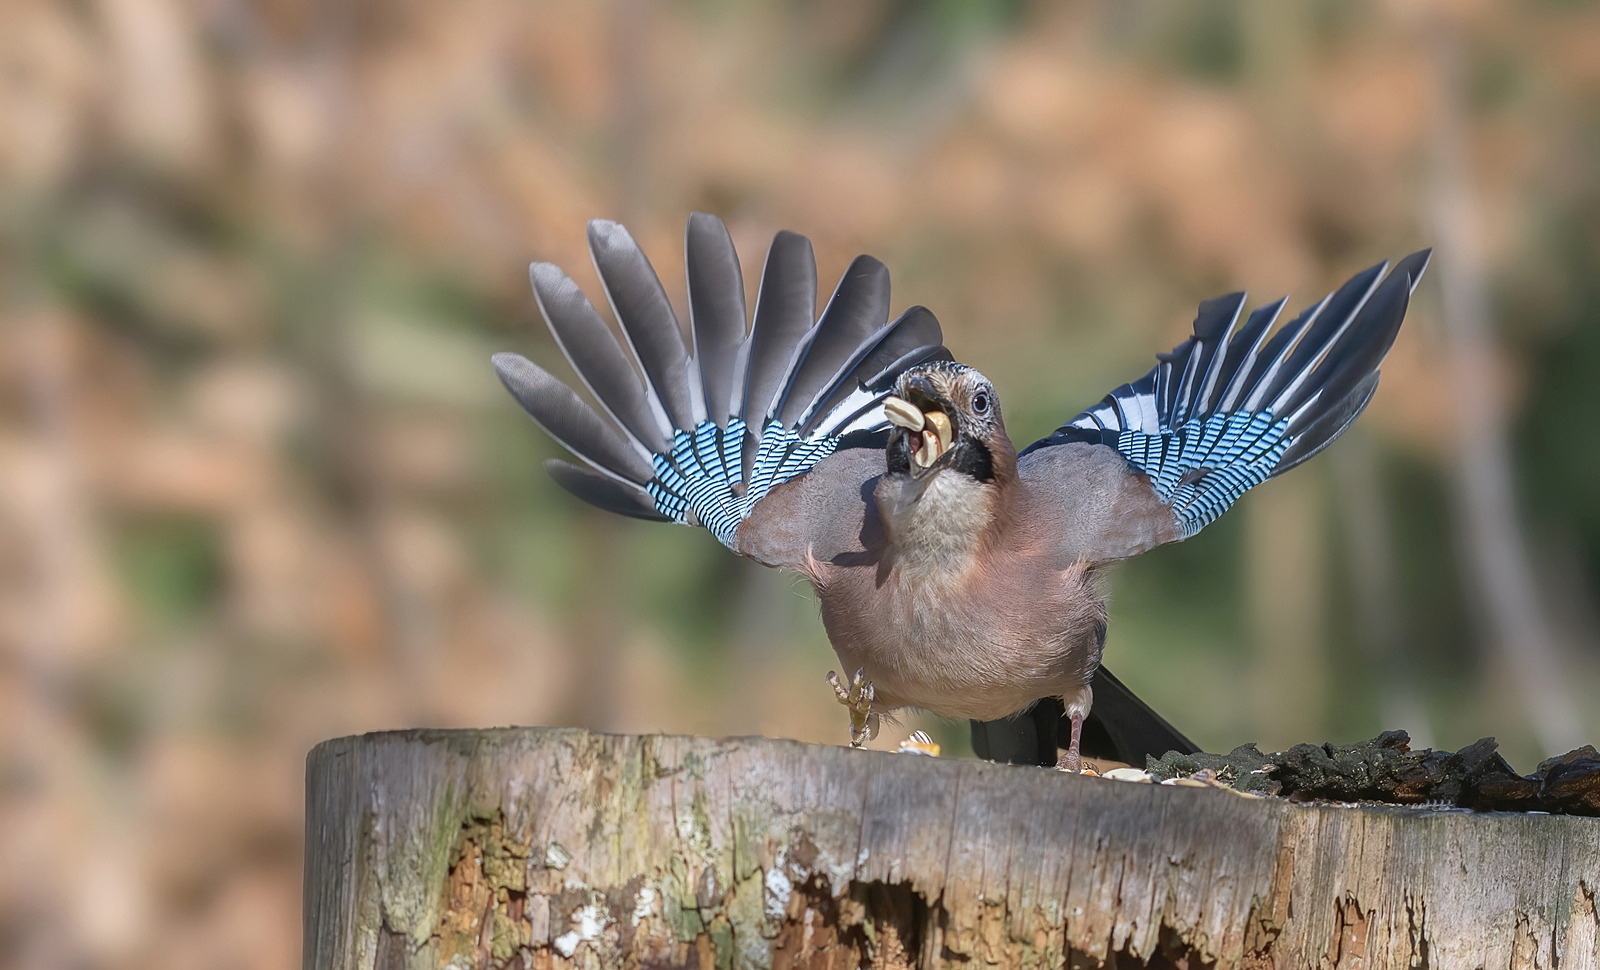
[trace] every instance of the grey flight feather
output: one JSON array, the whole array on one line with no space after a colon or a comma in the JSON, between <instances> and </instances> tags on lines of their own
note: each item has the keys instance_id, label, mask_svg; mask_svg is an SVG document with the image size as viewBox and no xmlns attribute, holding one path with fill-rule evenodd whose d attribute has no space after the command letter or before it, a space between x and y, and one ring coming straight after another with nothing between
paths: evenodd
<instances>
[{"instance_id":1,"label":"grey flight feather","mask_svg":"<svg viewBox=\"0 0 1600 970\"><path fill-rule=\"evenodd\" d=\"M573 465L559 459L548 459L542 465L551 478L572 494L590 504L610 512L644 520L665 522L670 520L656 510L652 499L645 490L629 483Z\"/></svg>"},{"instance_id":2,"label":"grey flight feather","mask_svg":"<svg viewBox=\"0 0 1600 970\"><path fill-rule=\"evenodd\" d=\"M866 349L837 382L832 390L817 403L801 430L808 435L825 419L833 418L847 425L873 404L897 375L914 366L936 359L950 359L949 353L942 345L942 332L936 317L923 306L913 306L902 313L869 342Z\"/></svg>"},{"instance_id":3,"label":"grey flight feather","mask_svg":"<svg viewBox=\"0 0 1600 970\"><path fill-rule=\"evenodd\" d=\"M695 357L698 362L708 418L724 428L739 406L734 397L735 362L746 333L745 293L740 263L730 235L722 221L714 216L697 212L690 216L685 241L685 263Z\"/></svg>"},{"instance_id":4,"label":"grey flight feather","mask_svg":"<svg viewBox=\"0 0 1600 970\"><path fill-rule=\"evenodd\" d=\"M558 380L514 354L496 360L497 371L519 401L556 439L593 469L551 465L560 483L589 502L630 514L703 526L735 549L739 527L774 489L807 474L839 449L878 443L877 462L883 463L880 434L889 427L881 406L900 367L943 355L937 322L923 309L888 324L889 276L880 261L864 256L852 263L815 326L816 268L809 241L795 233L778 232L768 253L753 327L745 336L742 274L726 228L714 215L694 214L685 231L685 255L695 352L690 356L663 288L649 262L623 227L597 219L588 226L591 253L644 381L582 292L556 267L536 263L530 273L545 318L581 379L620 427L618 432Z\"/></svg>"},{"instance_id":5,"label":"grey flight feather","mask_svg":"<svg viewBox=\"0 0 1600 970\"><path fill-rule=\"evenodd\" d=\"M532 263L529 274L539 309L563 354L590 392L615 421L637 440L646 454L666 449L669 435L651 406L643 385L619 344L581 289L558 267L549 263Z\"/></svg>"},{"instance_id":6,"label":"grey flight feather","mask_svg":"<svg viewBox=\"0 0 1600 970\"><path fill-rule=\"evenodd\" d=\"M556 441L599 470L641 486L650 480L654 473L650 463L637 449L565 384L523 357L510 353L497 353L491 360L502 382L530 416Z\"/></svg>"},{"instance_id":7,"label":"grey flight feather","mask_svg":"<svg viewBox=\"0 0 1600 970\"><path fill-rule=\"evenodd\" d=\"M855 258L846 270L811 334L791 380L778 406L777 417L785 426L793 426L803 418L820 395L834 385L865 348L870 346L869 339L883 330L887 324L890 301L889 273L883 263L870 256L863 255Z\"/></svg>"},{"instance_id":8,"label":"grey flight feather","mask_svg":"<svg viewBox=\"0 0 1600 970\"><path fill-rule=\"evenodd\" d=\"M766 258L751 332L744 401L740 413L751 426L759 426L769 414L794 365L796 351L814 323L817 279L813 251L809 239L788 231L780 231L774 238Z\"/></svg>"},{"instance_id":9,"label":"grey flight feather","mask_svg":"<svg viewBox=\"0 0 1600 970\"><path fill-rule=\"evenodd\" d=\"M606 220L591 220L587 231L591 254L615 314L638 362L673 427L684 430L693 429L705 414L697 381L692 379L689 357L675 313L651 264L623 226Z\"/></svg>"}]
</instances>

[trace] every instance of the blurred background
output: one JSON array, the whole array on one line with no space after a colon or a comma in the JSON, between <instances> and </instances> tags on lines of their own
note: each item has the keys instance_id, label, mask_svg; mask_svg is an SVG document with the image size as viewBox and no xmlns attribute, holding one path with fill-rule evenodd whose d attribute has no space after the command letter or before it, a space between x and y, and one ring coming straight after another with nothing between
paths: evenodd
<instances>
[{"instance_id":1,"label":"blurred background","mask_svg":"<svg viewBox=\"0 0 1600 970\"><path fill-rule=\"evenodd\" d=\"M511 349L568 374L538 319L525 276L529 260L557 261L598 299L583 224L597 215L626 221L682 308L681 226L695 208L723 216L742 250L751 298L767 240L780 227L811 236L827 288L858 251L882 257L895 275L895 311L920 302L940 316L951 348L1001 387L1013 437L1029 442L1129 378L1186 334L1198 300L1238 288L1303 306L1358 269L1428 244L1439 247L1367 416L1327 454L1255 492L1197 538L1120 567L1114 579L1108 665L1209 750L1363 738L1390 727L1448 749L1494 734L1518 769L1600 734L1600 44L1600 4L1575 0L1263 0L1044 2L617 0L610 1L8 0L0 33L0 967L288 968L298 963L303 756L332 735L417 725L572 724L626 732L750 733L842 743L847 724L822 677L834 661L805 583L737 561L704 532L612 519L567 497L538 468L556 450L497 386L487 357ZM914 719L885 731L883 747L924 725L961 755L967 728Z\"/></svg>"}]
</instances>

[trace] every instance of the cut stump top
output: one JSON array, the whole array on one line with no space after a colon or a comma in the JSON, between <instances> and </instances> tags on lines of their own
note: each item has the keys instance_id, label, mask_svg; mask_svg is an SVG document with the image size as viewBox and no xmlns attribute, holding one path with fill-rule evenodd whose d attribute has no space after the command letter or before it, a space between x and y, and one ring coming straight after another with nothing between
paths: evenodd
<instances>
[{"instance_id":1,"label":"cut stump top","mask_svg":"<svg viewBox=\"0 0 1600 970\"><path fill-rule=\"evenodd\" d=\"M309 968L608 966L813 967L1126 965L1248 967L1600 967L1595 895L1600 879L1600 818L1305 805L1216 789L1129 783L977 761L888 754L775 740L602 735L569 728L388 732L325 742L308 757L305 961Z\"/></svg>"}]
</instances>

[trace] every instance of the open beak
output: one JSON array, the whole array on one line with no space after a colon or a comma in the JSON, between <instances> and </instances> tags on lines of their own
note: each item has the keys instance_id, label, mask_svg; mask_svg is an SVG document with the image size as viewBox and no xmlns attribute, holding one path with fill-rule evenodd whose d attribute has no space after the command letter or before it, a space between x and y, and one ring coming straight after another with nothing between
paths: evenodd
<instances>
[{"instance_id":1,"label":"open beak","mask_svg":"<svg viewBox=\"0 0 1600 970\"><path fill-rule=\"evenodd\" d=\"M885 399L883 406L887 420L892 424L905 429L915 437L917 442L912 457L916 466L923 469L929 468L953 446L954 428L948 415L939 409L924 410L903 398L892 395Z\"/></svg>"}]
</instances>

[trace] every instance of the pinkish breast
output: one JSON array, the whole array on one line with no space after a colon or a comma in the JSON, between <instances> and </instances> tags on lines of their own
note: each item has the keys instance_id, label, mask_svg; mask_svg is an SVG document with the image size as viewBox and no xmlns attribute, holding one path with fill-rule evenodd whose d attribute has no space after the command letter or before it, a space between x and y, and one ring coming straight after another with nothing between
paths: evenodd
<instances>
[{"instance_id":1,"label":"pinkish breast","mask_svg":"<svg viewBox=\"0 0 1600 970\"><path fill-rule=\"evenodd\" d=\"M848 674L862 668L874 686L879 709L919 708L943 717L993 720L1013 714L1038 698L1070 693L1087 683L1098 663L1105 618L1103 599L1083 564L1063 570L1031 557L1011 557L1003 560L983 559L964 570L941 575L893 567L881 576L875 565L845 568L830 566L819 592L823 620L831 641Z\"/></svg>"}]
</instances>

